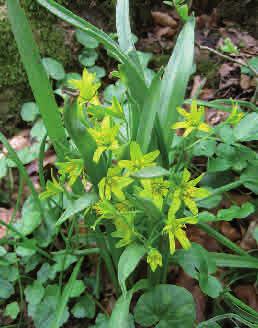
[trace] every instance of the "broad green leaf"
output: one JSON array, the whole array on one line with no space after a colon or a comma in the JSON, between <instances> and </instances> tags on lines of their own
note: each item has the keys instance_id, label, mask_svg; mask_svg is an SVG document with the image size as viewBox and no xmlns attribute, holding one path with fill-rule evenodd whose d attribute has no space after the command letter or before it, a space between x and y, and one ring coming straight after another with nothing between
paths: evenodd
<instances>
[{"instance_id":1,"label":"broad green leaf","mask_svg":"<svg viewBox=\"0 0 258 328\"><path fill-rule=\"evenodd\" d=\"M118 280L121 288L124 295L126 294L126 280L129 276L135 269L138 264L146 252L144 246L135 243L130 245L125 249L120 257L118 264Z\"/></svg>"},{"instance_id":2,"label":"broad green leaf","mask_svg":"<svg viewBox=\"0 0 258 328\"><path fill-rule=\"evenodd\" d=\"M33 247L29 248L29 247L25 245L23 246L24 245L19 245L16 249L16 254L21 257L31 256L35 254L36 253L36 249L35 247L37 245L33 245L35 246Z\"/></svg>"},{"instance_id":3,"label":"broad green leaf","mask_svg":"<svg viewBox=\"0 0 258 328\"><path fill-rule=\"evenodd\" d=\"M253 161L243 172L240 177L240 178L243 182L243 185L247 188L249 189L256 194L258 194L258 172L257 168L258 162L257 160L255 161Z\"/></svg>"},{"instance_id":4,"label":"broad green leaf","mask_svg":"<svg viewBox=\"0 0 258 328\"><path fill-rule=\"evenodd\" d=\"M52 58L48 57L44 57L46 58L42 58L42 62L45 69L49 77L50 76L52 79L57 80L63 80L65 77L65 72L62 64L56 60Z\"/></svg>"},{"instance_id":5,"label":"broad green leaf","mask_svg":"<svg viewBox=\"0 0 258 328\"><path fill-rule=\"evenodd\" d=\"M30 234L41 224L42 218L40 212L37 207L37 205L32 197L29 197L24 203L23 207L22 208L21 218L14 224L14 226L19 232L25 236L26 236Z\"/></svg>"},{"instance_id":6,"label":"broad green leaf","mask_svg":"<svg viewBox=\"0 0 258 328\"><path fill-rule=\"evenodd\" d=\"M255 211L255 208L253 204L249 202L246 202L240 206L234 205L227 209L222 209L218 211L216 220L219 220L230 221L234 219L242 219L247 217Z\"/></svg>"},{"instance_id":7,"label":"broad green leaf","mask_svg":"<svg viewBox=\"0 0 258 328\"><path fill-rule=\"evenodd\" d=\"M109 320L107 316L108 315L105 315L101 313L100 312L97 316L95 323L95 325L93 326L88 327L91 328L107 328L108 326L108 320Z\"/></svg>"},{"instance_id":8,"label":"broad green leaf","mask_svg":"<svg viewBox=\"0 0 258 328\"><path fill-rule=\"evenodd\" d=\"M77 29L75 33L76 39L79 43L80 43L86 48L90 49L94 49L98 47L99 43L96 39L89 36L88 34L81 30Z\"/></svg>"},{"instance_id":9,"label":"broad green leaf","mask_svg":"<svg viewBox=\"0 0 258 328\"><path fill-rule=\"evenodd\" d=\"M258 72L258 56L254 57L252 57L252 58L248 60L248 64L254 69ZM241 66L241 73L249 75L254 76L254 72L249 69L249 68L245 66Z\"/></svg>"},{"instance_id":10,"label":"broad green leaf","mask_svg":"<svg viewBox=\"0 0 258 328\"><path fill-rule=\"evenodd\" d=\"M53 270L55 270L57 272L65 271L66 269L70 267L70 265L78 261L78 259L76 256L69 254L64 253L66 252L60 251L58 253L54 254L53 259L56 263L55 265L54 263Z\"/></svg>"},{"instance_id":11,"label":"broad green leaf","mask_svg":"<svg viewBox=\"0 0 258 328\"><path fill-rule=\"evenodd\" d=\"M85 290L86 287L83 281L81 280L75 280L73 284L72 291L71 289L70 296L72 298L76 298L80 296Z\"/></svg>"},{"instance_id":12,"label":"broad green leaf","mask_svg":"<svg viewBox=\"0 0 258 328\"><path fill-rule=\"evenodd\" d=\"M152 167L148 167L141 169L138 171L132 174L132 177L142 179L157 178L155 177L169 176L169 171L159 166L156 166Z\"/></svg>"},{"instance_id":13,"label":"broad green leaf","mask_svg":"<svg viewBox=\"0 0 258 328\"><path fill-rule=\"evenodd\" d=\"M33 122L35 120L39 113L39 109L36 103L34 102L28 102L24 103L21 109L21 116L24 121L29 122Z\"/></svg>"},{"instance_id":14,"label":"broad green leaf","mask_svg":"<svg viewBox=\"0 0 258 328\"><path fill-rule=\"evenodd\" d=\"M5 316L9 316L11 319L15 320L17 317L20 311L19 304L17 302L14 302L10 303L6 306L4 314Z\"/></svg>"},{"instance_id":15,"label":"broad green leaf","mask_svg":"<svg viewBox=\"0 0 258 328\"><path fill-rule=\"evenodd\" d=\"M217 158L213 158L209 159L208 166L208 172L212 173L216 172L220 172L228 170L231 166L232 165L230 161L228 159L219 157L215 157Z\"/></svg>"},{"instance_id":16,"label":"broad green leaf","mask_svg":"<svg viewBox=\"0 0 258 328\"><path fill-rule=\"evenodd\" d=\"M0 300L3 299L7 299L12 295L13 295L15 291L14 290L12 282L11 284L8 280L2 279L0 276Z\"/></svg>"},{"instance_id":17,"label":"broad green leaf","mask_svg":"<svg viewBox=\"0 0 258 328\"><path fill-rule=\"evenodd\" d=\"M71 311L74 317L77 318L90 318L90 319L94 318L96 309L95 304L91 297L87 295L84 295L78 299L76 304L73 307Z\"/></svg>"},{"instance_id":18,"label":"broad green leaf","mask_svg":"<svg viewBox=\"0 0 258 328\"><path fill-rule=\"evenodd\" d=\"M36 280L33 283L33 284L27 286L24 291L25 297L27 302L33 304L39 304L43 298L45 290L42 284Z\"/></svg>"},{"instance_id":19,"label":"broad green leaf","mask_svg":"<svg viewBox=\"0 0 258 328\"><path fill-rule=\"evenodd\" d=\"M171 128L171 125L177 121L178 115L176 110L177 106L181 106L183 104L187 86L190 76L192 72L194 55L194 37L195 19L191 17L184 26L178 37L173 53L165 70L164 76L162 81L160 97L160 104L158 113L160 124L162 128L165 141L166 141L167 149L169 149L171 144L172 138L174 132Z\"/></svg>"},{"instance_id":20,"label":"broad green leaf","mask_svg":"<svg viewBox=\"0 0 258 328\"><path fill-rule=\"evenodd\" d=\"M117 0L116 11L116 28L118 36L119 45L122 51L126 53L130 53L131 51L135 50L130 24L129 9L129 0Z\"/></svg>"},{"instance_id":21,"label":"broad green leaf","mask_svg":"<svg viewBox=\"0 0 258 328\"><path fill-rule=\"evenodd\" d=\"M245 116L234 129L234 135L237 141L247 141L258 140L258 113L250 113L245 115Z\"/></svg>"},{"instance_id":22,"label":"broad green leaf","mask_svg":"<svg viewBox=\"0 0 258 328\"><path fill-rule=\"evenodd\" d=\"M63 314L67 305L68 301L72 294L74 286L76 283L76 279L80 269L83 259L82 257L77 263L73 270L71 275L68 281L63 290L62 295L60 295L59 301L58 305L56 309L56 318L54 323L48 328L59 328L61 325Z\"/></svg>"},{"instance_id":23,"label":"broad green leaf","mask_svg":"<svg viewBox=\"0 0 258 328\"><path fill-rule=\"evenodd\" d=\"M99 200L96 194L92 192L93 193L86 193L78 199L73 202L70 202L64 213L62 215L58 220L56 223L56 225L60 225L74 215L79 213L92 205Z\"/></svg>"},{"instance_id":24,"label":"broad green leaf","mask_svg":"<svg viewBox=\"0 0 258 328\"><path fill-rule=\"evenodd\" d=\"M91 73L92 73L96 74L96 78L99 79L100 79L106 76L106 70L104 68L97 65L94 66L89 68L88 67L88 71Z\"/></svg>"},{"instance_id":25,"label":"broad green leaf","mask_svg":"<svg viewBox=\"0 0 258 328\"><path fill-rule=\"evenodd\" d=\"M134 284L133 288L124 295L120 296L116 303L114 308L110 319L107 328L134 328L134 324L132 321L131 316L129 312L129 309L131 301L133 294L142 289L146 289L150 288L149 281L144 279L143 279Z\"/></svg>"},{"instance_id":26,"label":"broad green leaf","mask_svg":"<svg viewBox=\"0 0 258 328\"><path fill-rule=\"evenodd\" d=\"M199 142L193 147L193 155L196 156L201 156L210 157L215 153L216 145L216 141L212 140L203 140Z\"/></svg>"},{"instance_id":27,"label":"broad green leaf","mask_svg":"<svg viewBox=\"0 0 258 328\"><path fill-rule=\"evenodd\" d=\"M46 134L46 128L44 123L42 119L39 119L33 126L30 132L31 137L37 139L35 140L41 141ZM39 149L39 146L38 147Z\"/></svg>"},{"instance_id":28,"label":"broad green leaf","mask_svg":"<svg viewBox=\"0 0 258 328\"><path fill-rule=\"evenodd\" d=\"M84 66L86 67L90 67L94 66L98 57L98 53L95 50L91 49L85 49L79 56L78 58L80 63Z\"/></svg>"},{"instance_id":29,"label":"broad green leaf","mask_svg":"<svg viewBox=\"0 0 258 328\"><path fill-rule=\"evenodd\" d=\"M53 94L51 85L42 63L33 35L23 9L21 7L18 0L7 0L8 15L21 57L23 63L28 76L29 82L43 119L45 123L49 136L60 159L64 159L64 150L68 145L64 129L62 125L61 117Z\"/></svg>"},{"instance_id":30,"label":"broad green leaf","mask_svg":"<svg viewBox=\"0 0 258 328\"><path fill-rule=\"evenodd\" d=\"M191 294L184 288L173 285L157 285L151 290L142 295L139 299L135 307L134 316L137 323L144 327L151 327L155 325L155 328L166 328L170 327L177 328L193 328L196 316L194 300Z\"/></svg>"},{"instance_id":31,"label":"broad green leaf","mask_svg":"<svg viewBox=\"0 0 258 328\"><path fill-rule=\"evenodd\" d=\"M216 277L212 276L211 277L209 274L207 283L203 285L200 284L200 285L202 292L212 298L217 298L222 293L223 289L222 285L218 279Z\"/></svg>"},{"instance_id":32,"label":"broad green leaf","mask_svg":"<svg viewBox=\"0 0 258 328\"><path fill-rule=\"evenodd\" d=\"M252 234L257 243L258 243L258 226L256 226L253 232L253 234Z\"/></svg>"},{"instance_id":33,"label":"broad green leaf","mask_svg":"<svg viewBox=\"0 0 258 328\"><path fill-rule=\"evenodd\" d=\"M1 257L7 254L7 253L6 249L2 246L0 246L0 257Z\"/></svg>"}]
</instances>

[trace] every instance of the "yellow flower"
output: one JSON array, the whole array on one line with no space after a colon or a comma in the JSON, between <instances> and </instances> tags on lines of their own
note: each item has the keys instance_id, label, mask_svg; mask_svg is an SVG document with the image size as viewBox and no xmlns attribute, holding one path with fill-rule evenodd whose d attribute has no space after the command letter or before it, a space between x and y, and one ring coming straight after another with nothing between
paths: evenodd
<instances>
[{"instance_id":1,"label":"yellow flower","mask_svg":"<svg viewBox=\"0 0 258 328\"><path fill-rule=\"evenodd\" d=\"M185 121L176 123L171 126L172 129L177 129L182 128L186 129L183 135L185 137L189 135L192 131L197 130L205 132L209 132L212 130L211 129L207 124L203 122L204 114L205 114L204 107L200 106L198 109L196 101L192 101L191 107L189 112L182 108L177 108L178 113L185 118Z\"/></svg>"},{"instance_id":2,"label":"yellow flower","mask_svg":"<svg viewBox=\"0 0 258 328\"><path fill-rule=\"evenodd\" d=\"M97 94L97 92L102 83L96 82L96 74L89 73L86 68L83 71L82 78L83 79L79 80L72 79L68 81L69 85L79 90L80 92L78 99L78 101L81 105L81 103L86 103L88 102L95 105L99 105L100 103Z\"/></svg>"},{"instance_id":3,"label":"yellow flower","mask_svg":"<svg viewBox=\"0 0 258 328\"><path fill-rule=\"evenodd\" d=\"M172 198L172 206L176 209L178 210L183 202L188 209L195 215L199 214L198 213L198 208L194 199L200 199L209 196L209 191L204 188L199 188L195 187L201 180L204 174L202 174L198 177L192 180L190 180L191 174L187 169L184 169L181 181L179 185L175 187Z\"/></svg>"},{"instance_id":4,"label":"yellow flower","mask_svg":"<svg viewBox=\"0 0 258 328\"><path fill-rule=\"evenodd\" d=\"M115 195L118 200L123 201L125 198L124 194L122 190L133 182L133 179L124 176L120 176L121 172L121 169L116 167L117 168L109 168L108 170L107 177L103 178L99 183L99 194L101 199L105 199L110 200L113 193Z\"/></svg>"},{"instance_id":5,"label":"yellow flower","mask_svg":"<svg viewBox=\"0 0 258 328\"><path fill-rule=\"evenodd\" d=\"M144 188L144 189L139 192L140 197L151 199L156 206L161 210L163 205L163 201L164 197L168 194L169 183L168 181L164 181L163 178L154 178L152 179L143 179L142 178L141 183Z\"/></svg>"},{"instance_id":6,"label":"yellow flower","mask_svg":"<svg viewBox=\"0 0 258 328\"><path fill-rule=\"evenodd\" d=\"M133 140L130 145L130 154L131 160L120 160L118 164L120 168L125 168L131 173L135 172L145 167L155 166L155 164L154 160L158 157L160 152L157 150L144 155L141 150L139 145L135 142Z\"/></svg>"},{"instance_id":7,"label":"yellow flower","mask_svg":"<svg viewBox=\"0 0 258 328\"><path fill-rule=\"evenodd\" d=\"M120 238L120 240L116 245L117 248L123 247L128 245L134 241L135 234L134 233L134 228L133 224L134 220L134 216L132 215L125 215L127 216L122 216L117 218L114 220L114 224L116 228L116 231L111 234L113 238Z\"/></svg>"},{"instance_id":8,"label":"yellow flower","mask_svg":"<svg viewBox=\"0 0 258 328\"><path fill-rule=\"evenodd\" d=\"M168 218L165 226L162 232L168 234L170 250L171 255L173 255L175 251L175 240L177 239L181 245L184 249L188 249L192 246L188 238L184 229L186 226L186 224L196 224L199 220L195 217L183 217L185 218L176 219L175 215L177 211L172 204L172 205L169 210L168 214Z\"/></svg>"},{"instance_id":9,"label":"yellow flower","mask_svg":"<svg viewBox=\"0 0 258 328\"><path fill-rule=\"evenodd\" d=\"M158 250L152 247L148 253L147 258L147 262L150 266L152 271L155 272L157 268L157 266L162 266L162 256Z\"/></svg>"},{"instance_id":10,"label":"yellow flower","mask_svg":"<svg viewBox=\"0 0 258 328\"><path fill-rule=\"evenodd\" d=\"M237 125L241 120L243 118L244 114L243 112L238 111L238 105L237 103L233 103L232 110L231 114L230 114L226 120L226 122L232 125L233 126Z\"/></svg>"},{"instance_id":11,"label":"yellow flower","mask_svg":"<svg viewBox=\"0 0 258 328\"><path fill-rule=\"evenodd\" d=\"M76 179L83 173L84 167L84 163L82 159L69 159L69 157L67 162L60 162L56 163L56 167L57 166L59 170L58 171L60 175L65 176L67 175L69 180L68 181L68 185L71 186L75 183Z\"/></svg>"},{"instance_id":12,"label":"yellow flower","mask_svg":"<svg viewBox=\"0 0 258 328\"><path fill-rule=\"evenodd\" d=\"M118 125L112 126L112 122L110 116L106 116L100 124L100 125L95 128L89 128L88 131L92 136L94 138L97 145L97 148L94 154L93 159L94 162L98 162L103 152L107 151L108 150L113 151L118 149L119 148L119 144L116 138L118 134L119 130L119 126Z\"/></svg>"},{"instance_id":13,"label":"yellow flower","mask_svg":"<svg viewBox=\"0 0 258 328\"><path fill-rule=\"evenodd\" d=\"M42 200L52 197L59 194L60 193L64 192L64 190L57 180L55 178L53 175L53 171L51 171L51 173L52 181L48 180L46 184L46 189L44 192L40 193L39 198Z\"/></svg>"}]
</instances>

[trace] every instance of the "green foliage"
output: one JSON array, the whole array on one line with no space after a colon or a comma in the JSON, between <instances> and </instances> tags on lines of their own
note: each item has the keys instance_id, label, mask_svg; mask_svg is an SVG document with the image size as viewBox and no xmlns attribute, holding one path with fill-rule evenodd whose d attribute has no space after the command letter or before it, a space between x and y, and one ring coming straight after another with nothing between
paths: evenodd
<instances>
[{"instance_id":1,"label":"green foliage","mask_svg":"<svg viewBox=\"0 0 258 328\"><path fill-rule=\"evenodd\" d=\"M258 194L256 149L249 142L257 139L256 112L245 114L240 107L255 108L247 102L220 101L211 103L189 100L190 110L182 109L189 79L193 71L195 18L190 16L185 2L174 1L177 10L185 23L178 37L171 59L165 69L157 73L147 68L151 55L136 51L129 18L129 1L117 1L117 21L118 43L103 31L73 14L53 0L37 0L48 10L77 28L76 38L83 48L78 60L84 68L82 75L65 72L62 63L48 55L41 61L27 21L17 0L7 0L12 26L39 110L34 103L26 103L22 109L22 118L33 124L31 135L36 139L34 152L39 155L41 192L37 192L29 177L24 165L31 158L26 151L16 153L1 133L0 139L9 153L1 160L2 176L8 168L16 166L21 176L20 190L26 181L32 194L22 205L20 192L11 223L0 222L8 231L4 238L8 248L0 247L0 297L4 303L18 290L24 294L28 312L36 328L59 328L67 322L71 313L76 319L87 318L91 321L97 315L94 328L133 328L137 324L146 327L193 327L196 317L194 299L185 288L166 283L169 265L177 265L198 282L202 292L212 299L224 298L234 311L240 307L253 317L257 314L225 290L216 274L218 267L257 269L257 260L204 222L229 221L246 218L255 212L255 205L249 201L238 206L233 203L228 208L206 211L218 206L224 194L243 185ZM239 255L210 253L198 244L192 244L187 234L188 224L198 224L200 228ZM113 76L117 81L102 92L100 79L106 74L98 65L98 49L102 45L119 64ZM103 310L102 298L104 289L101 269L104 265L117 297L110 319L96 311L96 305ZM45 146L52 143L59 158L49 180L45 181L43 165ZM227 119L214 128L205 124L205 106L217 108L229 112ZM6 313L15 320L19 312L18 302L9 304ZM134 294L143 290L131 315L130 310L131 302ZM60 96L63 101L59 109L55 102L54 93ZM88 267L97 262L96 268L88 277ZM202 166L196 165L196 156L203 158ZM20 219L15 221L19 207L22 207ZM146 279L138 280L144 273L149 265ZM176 129L184 129L183 134L177 135Z\"/></svg>"}]
</instances>

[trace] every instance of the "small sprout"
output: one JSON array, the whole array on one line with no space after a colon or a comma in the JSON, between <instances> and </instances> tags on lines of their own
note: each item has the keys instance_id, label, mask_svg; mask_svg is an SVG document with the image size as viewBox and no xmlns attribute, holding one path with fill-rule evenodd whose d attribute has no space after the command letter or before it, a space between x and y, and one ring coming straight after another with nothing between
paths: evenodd
<instances>
[{"instance_id":1,"label":"small sprout","mask_svg":"<svg viewBox=\"0 0 258 328\"><path fill-rule=\"evenodd\" d=\"M230 38L225 38L223 43L220 48L220 50L226 53L238 55L239 53L238 49L231 40Z\"/></svg>"}]
</instances>

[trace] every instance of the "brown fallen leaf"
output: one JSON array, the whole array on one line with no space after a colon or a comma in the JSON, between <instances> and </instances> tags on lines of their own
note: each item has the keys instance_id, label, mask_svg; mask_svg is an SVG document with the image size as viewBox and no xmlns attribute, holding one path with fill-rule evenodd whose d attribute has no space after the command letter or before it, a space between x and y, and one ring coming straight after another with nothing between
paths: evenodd
<instances>
[{"instance_id":1,"label":"brown fallen leaf","mask_svg":"<svg viewBox=\"0 0 258 328\"><path fill-rule=\"evenodd\" d=\"M244 90L248 90L250 88L251 84L251 78L248 76L244 74L241 74L240 83L241 88Z\"/></svg>"},{"instance_id":2,"label":"brown fallen leaf","mask_svg":"<svg viewBox=\"0 0 258 328\"><path fill-rule=\"evenodd\" d=\"M159 26L155 27L154 32L155 36L159 39L163 37L172 37L176 34L177 30L170 27L169 26L165 27L157 27Z\"/></svg>"},{"instance_id":3,"label":"brown fallen leaf","mask_svg":"<svg viewBox=\"0 0 258 328\"><path fill-rule=\"evenodd\" d=\"M221 222L220 226L220 230L223 235L224 235L232 241L236 241L241 239L241 233L234 227L229 223L231 222Z\"/></svg>"},{"instance_id":4,"label":"brown fallen leaf","mask_svg":"<svg viewBox=\"0 0 258 328\"><path fill-rule=\"evenodd\" d=\"M162 12L158 11L152 11L151 14L153 18L155 24L163 26L168 26L173 28L177 27L178 23L178 22L167 13Z\"/></svg>"},{"instance_id":5,"label":"brown fallen leaf","mask_svg":"<svg viewBox=\"0 0 258 328\"><path fill-rule=\"evenodd\" d=\"M253 233L255 229L258 225L258 222L257 217L254 217L252 222L250 222L250 223L247 230L246 230L240 243L240 247L246 250L256 249L257 244L253 236Z\"/></svg>"}]
</instances>

